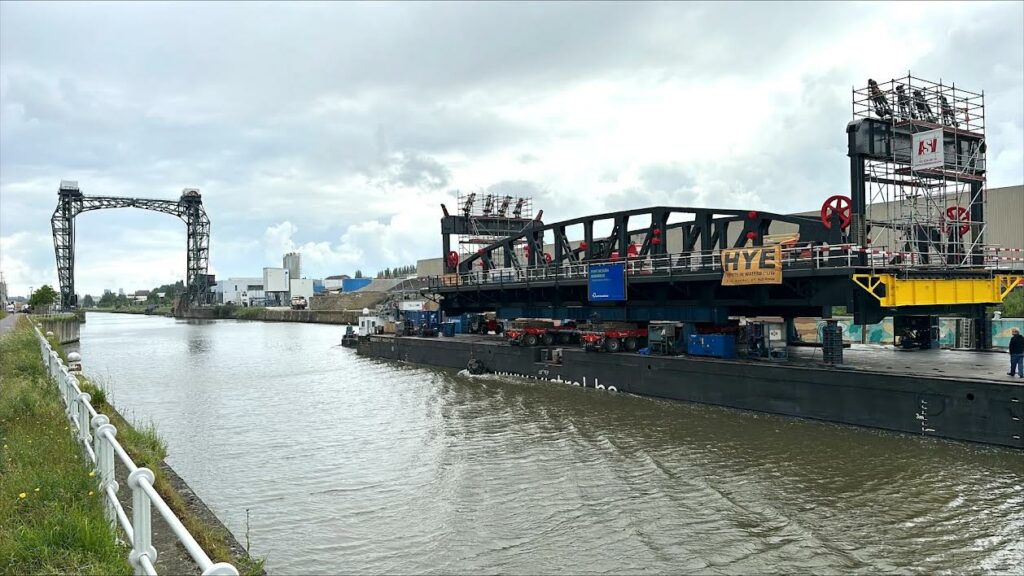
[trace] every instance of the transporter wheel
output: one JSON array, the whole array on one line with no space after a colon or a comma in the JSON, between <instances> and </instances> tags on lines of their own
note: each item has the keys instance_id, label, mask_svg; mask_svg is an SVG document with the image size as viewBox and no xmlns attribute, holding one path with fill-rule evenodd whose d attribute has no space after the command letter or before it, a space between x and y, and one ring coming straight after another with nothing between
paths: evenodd
<instances>
[{"instance_id":1,"label":"transporter wheel","mask_svg":"<svg viewBox=\"0 0 1024 576\"><path fill-rule=\"evenodd\" d=\"M548 333L544 333L541 337L541 341L545 346L550 345L552 344L554 340L554 336L552 334Z\"/></svg>"},{"instance_id":2,"label":"transporter wheel","mask_svg":"<svg viewBox=\"0 0 1024 576\"><path fill-rule=\"evenodd\" d=\"M617 338L608 338L605 342L605 348L608 352L613 353L618 352L621 348L621 341Z\"/></svg>"},{"instance_id":3,"label":"transporter wheel","mask_svg":"<svg viewBox=\"0 0 1024 576\"><path fill-rule=\"evenodd\" d=\"M531 334L525 334L522 339L523 345L528 346L536 346L538 341L537 335Z\"/></svg>"},{"instance_id":4,"label":"transporter wheel","mask_svg":"<svg viewBox=\"0 0 1024 576\"><path fill-rule=\"evenodd\" d=\"M626 351L635 351L637 348L637 338L631 336L626 338L625 338L623 346Z\"/></svg>"}]
</instances>

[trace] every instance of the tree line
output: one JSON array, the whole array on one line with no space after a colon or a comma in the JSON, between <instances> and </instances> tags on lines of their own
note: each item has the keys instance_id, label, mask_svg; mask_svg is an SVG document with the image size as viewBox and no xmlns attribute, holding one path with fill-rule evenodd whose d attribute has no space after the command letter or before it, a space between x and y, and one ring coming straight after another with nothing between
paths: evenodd
<instances>
[{"instance_id":1,"label":"tree line","mask_svg":"<svg viewBox=\"0 0 1024 576\"><path fill-rule=\"evenodd\" d=\"M387 268L377 273L376 278L385 279L405 278L405 277L416 274L416 265L407 265L393 268Z\"/></svg>"},{"instance_id":2,"label":"tree line","mask_svg":"<svg viewBox=\"0 0 1024 576\"><path fill-rule=\"evenodd\" d=\"M116 294L107 288L98 300L88 293L80 300L81 306L85 308L97 307L104 308L118 308L128 306L136 302L129 294ZM161 285L150 290L146 298L145 304L171 304L175 298L185 293L185 287L184 282L180 280L174 283ZM158 296L159 292L165 294L162 299Z\"/></svg>"}]
</instances>

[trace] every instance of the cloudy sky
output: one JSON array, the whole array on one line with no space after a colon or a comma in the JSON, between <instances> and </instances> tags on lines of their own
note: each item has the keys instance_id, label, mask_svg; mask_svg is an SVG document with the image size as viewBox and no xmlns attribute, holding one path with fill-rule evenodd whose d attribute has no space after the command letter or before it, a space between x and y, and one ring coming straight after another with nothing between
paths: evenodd
<instances>
[{"instance_id":1,"label":"cloudy sky","mask_svg":"<svg viewBox=\"0 0 1024 576\"><path fill-rule=\"evenodd\" d=\"M300 250L306 277L374 270L440 255L439 202L453 203L454 192L490 189L531 194L549 222L606 210L658 204L791 211L817 209L825 197L848 190L844 127L850 116L850 87L907 73L986 92L990 187L1021 184L1024 174L1024 3L906 4L484 3L116 4L1 2L0 7L0 266L14 295L57 279L49 223L60 179L77 179L86 194L176 198L184 187L199 187L212 222L211 269L218 277L259 275L261 267L280 265L282 252ZM90 212L77 218L77 292L146 288L184 278L185 225L169 216L136 210Z\"/></svg>"}]
</instances>

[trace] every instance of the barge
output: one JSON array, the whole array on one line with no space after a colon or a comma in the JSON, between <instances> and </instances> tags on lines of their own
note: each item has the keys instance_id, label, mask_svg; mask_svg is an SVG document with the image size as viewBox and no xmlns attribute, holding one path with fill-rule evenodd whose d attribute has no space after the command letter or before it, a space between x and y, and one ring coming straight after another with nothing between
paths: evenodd
<instances>
[{"instance_id":1,"label":"barge","mask_svg":"<svg viewBox=\"0 0 1024 576\"><path fill-rule=\"evenodd\" d=\"M396 337L388 335L361 336L356 351L364 356L455 369L465 369L472 364L489 372L549 381L553 385L571 385L614 393L627 393L736 408L923 435L1024 449L1024 381L1005 376L1005 354L941 350L903 351L857 344L843 352L855 364L832 366L820 364L820 349L790 349L790 359L784 362L680 356L656 356L622 352L614 354L587 352L581 349L511 346L501 338L461 334L451 338Z\"/></svg>"}]
</instances>

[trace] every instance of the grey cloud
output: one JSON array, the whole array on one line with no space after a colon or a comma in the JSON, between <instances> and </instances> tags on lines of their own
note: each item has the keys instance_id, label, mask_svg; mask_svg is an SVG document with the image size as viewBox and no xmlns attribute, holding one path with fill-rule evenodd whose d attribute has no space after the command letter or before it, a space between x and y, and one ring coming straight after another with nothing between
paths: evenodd
<instances>
[{"instance_id":1,"label":"grey cloud","mask_svg":"<svg viewBox=\"0 0 1024 576\"><path fill-rule=\"evenodd\" d=\"M674 165L659 165L649 166L640 171L640 179L648 190L660 192L672 192L693 187L697 183L692 173L682 166Z\"/></svg>"},{"instance_id":2,"label":"grey cloud","mask_svg":"<svg viewBox=\"0 0 1024 576\"><path fill-rule=\"evenodd\" d=\"M936 39L935 50L913 63L865 46L863 63L826 67L797 80L792 93L744 106L736 115L768 115L766 130L749 136L758 142L757 153L700 163L681 157L670 163L633 157L624 142L621 161L553 183L552 173L578 170L577 166L556 164L558 141L586 142L603 127L521 121L532 104L592 81L628 86L637 77L682 81L699 88L703 81L736 81L738 90L789 71L795 57L829 46L832 39L862 27L863 6L832 3L506 3L114 4L0 3L0 238L22 233L47 240L58 180L77 177L88 193L175 198L183 186L200 186L213 223L213 260L220 273L245 273L262 264L230 247L253 244L267 227L285 220L296 223L295 243L320 250L318 241L349 233L349 240L333 247L340 258L350 256L337 246L351 246L368 259L363 268L408 263L408 246L371 246L360 234L387 234L382 242L411 242L418 249L438 236L433 228L410 235L389 230L416 220L395 213L438 205L446 188L463 186L464 169L482 161L510 167L471 184L500 193L532 195L551 221L597 210L663 204L751 207L781 211L814 209L824 196L847 191L844 125L849 118L849 87L868 78L900 74L906 64L927 78L946 75L969 89L986 90L993 161L990 184L1016 184L1021 178L1024 67L1023 8L1019 3L963 6L969 18L947 19L944 6L927 8L907 26ZM143 236L154 224L138 214L125 213L83 221L83 259L97 261L115 241L98 233L109 224ZM52 269L52 246L39 250L18 249L26 275Z\"/></svg>"},{"instance_id":3,"label":"grey cloud","mask_svg":"<svg viewBox=\"0 0 1024 576\"><path fill-rule=\"evenodd\" d=\"M402 185L408 187L434 189L443 188L449 184L451 177L451 173L444 165L430 157L413 153L403 153L396 157L387 171L387 183Z\"/></svg>"}]
</instances>

